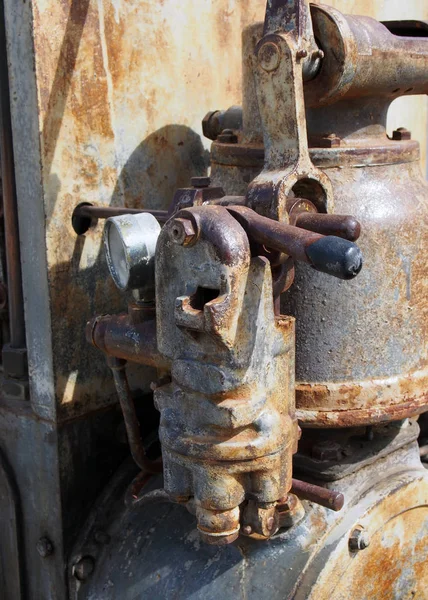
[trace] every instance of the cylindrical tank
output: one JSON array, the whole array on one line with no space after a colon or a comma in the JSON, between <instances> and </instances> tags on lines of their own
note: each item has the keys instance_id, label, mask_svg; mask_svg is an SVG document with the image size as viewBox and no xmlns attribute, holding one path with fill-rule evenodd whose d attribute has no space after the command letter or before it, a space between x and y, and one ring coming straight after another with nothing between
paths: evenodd
<instances>
[{"instance_id":1,"label":"cylindrical tank","mask_svg":"<svg viewBox=\"0 0 428 600\"><path fill-rule=\"evenodd\" d=\"M321 204L315 186L299 185L296 194L312 200L320 211L353 215L362 223L362 233L359 243L365 257L364 269L355 281L346 283L325 278L304 264L296 264L296 282L282 298L282 312L296 317L297 352L296 356L297 406L299 419L310 427L341 427L400 419L426 410L428 406L428 325L426 255L428 244L428 186L421 173L419 146L407 130L398 129L390 139L386 134L386 115L393 96L382 89L372 96L352 92L352 98L338 100L327 106L317 106L312 94L307 112L308 137L312 162L324 171L332 183L334 200L326 207ZM262 135L250 65L254 45L263 33L260 24L244 31L243 55L244 91L244 128L235 144L212 143L212 173L214 184L223 186L228 194L245 194L248 184L263 168ZM364 64L369 60L367 52L372 49L373 60L383 62L387 47L403 47L393 60L406 61L406 39L409 44L408 61L414 60L412 47L418 46L417 65L428 58L428 39L423 37L411 39L394 35L384 26L370 19L351 20L330 9L316 8L313 14L315 30L319 31L327 17L347 30L347 44L357 49L353 56L354 65ZM427 84L425 80L415 84L419 91ZM316 78L306 86L314 91ZM324 44L328 64L330 48ZM419 75L409 67L409 71L418 81Z\"/></svg>"}]
</instances>

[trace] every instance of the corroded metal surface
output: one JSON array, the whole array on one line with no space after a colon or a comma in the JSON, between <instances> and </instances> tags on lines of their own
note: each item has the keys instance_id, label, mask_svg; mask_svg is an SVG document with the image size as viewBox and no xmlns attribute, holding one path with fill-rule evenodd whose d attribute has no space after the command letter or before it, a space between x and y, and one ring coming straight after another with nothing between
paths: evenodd
<instances>
[{"instance_id":1,"label":"corroded metal surface","mask_svg":"<svg viewBox=\"0 0 428 600\"><path fill-rule=\"evenodd\" d=\"M148 596L158 600L174 595L178 598L215 599L220 597L256 600L263 598L274 600L323 600L331 596L336 600L365 600L384 597L388 600L402 600L417 592L413 597L424 600L426 574L424 560L427 556L426 513L428 486L427 475L420 466L416 445L411 445L333 484L346 496L346 503L342 512L336 513L305 502L306 516L292 528L274 536L267 545L242 537L232 545L220 548L201 544L194 530L194 518L180 507L168 505L124 507L123 490L132 477L124 468L97 504L98 510L91 517L74 551L71 563L88 554L94 557L96 566L90 580L83 584L70 575L71 599L111 600L129 595L140 600ZM370 546L358 553L350 553L348 543L353 531L361 526L368 535ZM96 543L93 533L100 530L110 535L111 543L103 546ZM399 542L399 535L408 542L409 553L400 558L403 547ZM153 478L146 486L146 492L160 486L161 481ZM376 588L376 559L384 566ZM370 566L365 582L363 564ZM310 595L312 586L316 586L317 595ZM395 560L390 564L391 553L395 551ZM411 529L408 533L403 530L408 524ZM319 584L318 576L325 569Z\"/></svg>"},{"instance_id":2,"label":"corroded metal surface","mask_svg":"<svg viewBox=\"0 0 428 600\"><path fill-rule=\"evenodd\" d=\"M278 57L261 78L259 64L253 64L256 86L250 82L249 56L258 54L257 35L262 36L261 26L248 29L244 35L244 88L249 96L244 104L243 127L235 144L213 143L213 181L223 185L226 193L243 194L250 180L247 203L262 214L269 212L287 222L287 197L290 181L294 195L309 199L321 212L353 214L362 224L361 248L367 259L361 277L349 286L325 280L303 265L296 265L296 286L283 296L282 313L295 315L297 324L297 406L299 419L310 426L341 427L399 419L425 411L428 405L427 388L428 347L425 263L427 186L420 173L418 148L407 131L397 130L392 140L386 136L386 115L389 104L398 95L427 92L426 71L428 56L428 39L423 37L402 37L391 34L387 27L369 18L344 16L329 7L313 6L312 15L317 39L325 54L319 75L304 84L311 160L329 179L334 194L327 194L322 181L316 176L311 180L298 173L298 158L307 151L296 143L297 125L303 126L304 115L294 111L291 125L287 120L290 110L284 110L290 90L282 98L279 85L274 93L271 79L287 53L277 35ZM380 78L376 75L380 64L386 65ZM342 51L340 69L333 65ZM288 143L277 131L288 131ZM396 75L406 70L399 83ZM277 122L277 112L283 120ZM262 135L266 146L264 153Z\"/></svg>"},{"instance_id":3,"label":"corroded metal surface","mask_svg":"<svg viewBox=\"0 0 428 600\"><path fill-rule=\"evenodd\" d=\"M175 235L175 220L168 223L161 232L156 256L158 345L160 352L171 360L172 383L155 389L155 402L161 413L160 436L163 451L165 486L171 497L178 500L195 497L199 530L209 543L228 543L238 536L241 518L239 507L246 498L252 499L242 516L244 527L250 525L255 533L268 538L275 530L275 503L286 496L291 486L291 456L295 448L297 433L294 417L294 320L274 317L271 271L267 259L251 258L247 234L225 208L210 206L179 212L179 219L192 221L198 237L187 245Z\"/></svg>"},{"instance_id":4,"label":"corroded metal surface","mask_svg":"<svg viewBox=\"0 0 428 600\"><path fill-rule=\"evenodd\" d=\"M207 145L203 143L200 123L202 107L240 101L241 78L240 41L242 26L262 18L265 6L258 0L230 4L228 0L214 3L193 2L186 5L170 0L155 2L95 0L33 0L32 11L39 126L41 133L40 179L43 187L43 211L46 216L47 257L49 273L50 308L52 317L55 398L59 417L66 418L111 403L115 397L109 372L93 351L82 343L82 338L69 336L67 332L81 330L90 314L120 309L121 300L106 273L104 258L99 251L103 225L101 221L78 240L71 226L71 216L76 205L83 201L99 206L127 206L160 209L168 208L175 188L189 186L191 176L205 174L208 164ZM151 378L140 376L147 388ZM222 62L221 77L217 72Z\"/></svg>"}]
</instances>

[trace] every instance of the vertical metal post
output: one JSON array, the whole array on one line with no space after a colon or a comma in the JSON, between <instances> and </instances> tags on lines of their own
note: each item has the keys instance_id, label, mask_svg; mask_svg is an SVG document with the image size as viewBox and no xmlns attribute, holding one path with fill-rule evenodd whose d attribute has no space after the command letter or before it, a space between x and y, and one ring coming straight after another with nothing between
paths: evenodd
<instances>
[{"instance_id":1,"label":"vertical metal post","mask_svg":"<svg viewBox=\"0 0 428 600\"><path fill-rule=\"evenodd\" d=\"M4 15L4 2L1 0L0 5L0 134L1 169L2 179L6 249L8 300L10 327L10 349L25 348L25 331L22 284L18 220L15 181L10 104L6 41Z\"/></svg>"}]
</instances>

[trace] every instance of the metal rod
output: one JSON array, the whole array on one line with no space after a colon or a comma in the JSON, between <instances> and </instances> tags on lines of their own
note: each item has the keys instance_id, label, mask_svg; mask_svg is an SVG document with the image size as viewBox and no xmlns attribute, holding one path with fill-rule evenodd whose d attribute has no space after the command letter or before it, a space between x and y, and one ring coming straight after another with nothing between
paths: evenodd
<instances>
[{"instance_id":1,"label":"metal rod","mask_svg":"<svg viewBox=\"0 0 428 600\"><path fill-rule=\"evenodd\" d=\"M338 492L334 491L311 484L293 478L291 492L301 499L310 501L337 512L342 509L345 501L343 494Z\"/></svg>"},{"instance_id":2,"label":"metal rod","mask_svg":"<svg viewBox=\"0 0 428 600\"><path fill-rule=\"evenodd\" d=\"M0 84L1 88L0 97L0 144L3 202L5 233L8 296L10 339L10 348L24 348L26 344L23 299L18 217L15 180L10 103L10 97L7 62L7 52L3 12L0 16Z\"/></svg>"},{"instance_id":3,"label":"metal rod","mask_svg":"<svg viewBox=\"0 0 428 600\"><path fill-rule=\"evenodd\" d=\"M147 473L161 473L163 469L161 461L153 461L148 459L142 442L139 423L126 372L126 361L109 357L108 364L112 371L116 388L124 419L129 444L132 456L138 467Z\"/></svg>"},{"instance_id":4,"label":"metal rod","mask_svg":"<svg viewBox=\"0 0 428 600\"><path fill-rule=\"evenodd\" d=\"M144 209L139 209L123 207L114 207L94 206L87 204L83 204L75 208L74 216L95 219L107 219L111 217L124 215L127 214L133 214L150 213L160 222L166 222L168 215L167 211Z\"/></svg>"},{"instance_id":5,"label":"metal rod","mask_svg":"<svg viewBox=\"0 0 428 600\"><path fill-rule=\"evenodd\" d=\"M318 213L302 213L297 217L295 226L324 235L332 235L354 242L359 239L361 232L361 225L354 217L346 215L338 215Z\"/></svg>"}]
</instances>

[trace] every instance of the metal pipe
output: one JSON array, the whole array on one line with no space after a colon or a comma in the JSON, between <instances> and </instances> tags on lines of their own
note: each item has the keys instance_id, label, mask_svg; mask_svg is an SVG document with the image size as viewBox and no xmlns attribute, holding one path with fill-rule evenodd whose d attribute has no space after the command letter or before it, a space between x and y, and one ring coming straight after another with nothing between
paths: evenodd
<instances>
[{"instance_id":1,"label":"metal pipe","mask_svg":"<svg viewBox=\"0 0 428 600\"><path fill-rule=\"evenodd\" d=\"M310 501L337 512L343 508L345 499L343 494L338 492L334 491L311 484L293 478L291 492L301 499Z\"/></svg>"},{"instance_id":2,"label":"metal pipe","mask_svg":"<svg viewBox=\"0 0 428 600\"><path fill-rule=\"evenodd\" d=\"M0 14L0 84L1 88L0 99L0 144L3 202L6 249L7 279L10 335L10 348L24 348L26 343L22 283L21 261L19 239L19 229L16 194L10 103L10 98L8 74L6 38L5 34L4 15ZM1 7L3 11L3 2Z\"/></svg>"},{"instance_id":3,"label":"metal pipe","mask_svg":"<svg viewBox=\"0 0 428 600\"><path fill-rule=\"evenodd\" d=\"M126 361L109 357L108 364L112 371L116 389L123 415L132 457L140 469L147 473L162 473L162 461L154 461L147 459L141 436L139 423L126 372Z\"/></svg>"},{"instance_id":4,"label":"metal pipe","mask_svg":"<svg viewBox=\"0 0 428 600\"><path fill-rule=\"evenodd\" d=\"M144 321L140 323L134 323L133 315L124 314L120 315L96 317L87 323L86 330L86 340L109 356L144 365L168 369L171 364L158 352L156 333L156 323L155 319Z\"/></svg>"},{"instance_id":5,"label":"metal pipe","mask_svg":"<svg viewBox=\"0 0 428 600\"><path fill-rule=\"evenodd\" d=\"M166 222L168 213L162 210L138 209L134 208L105 206L95 206L88 204L81 204L74 209L73 217L81 218L100 219L107 219L111 217L129 214L135 214L148 213L153 215L158 221L162 223Z\"/></svg>"}]
</instances>

